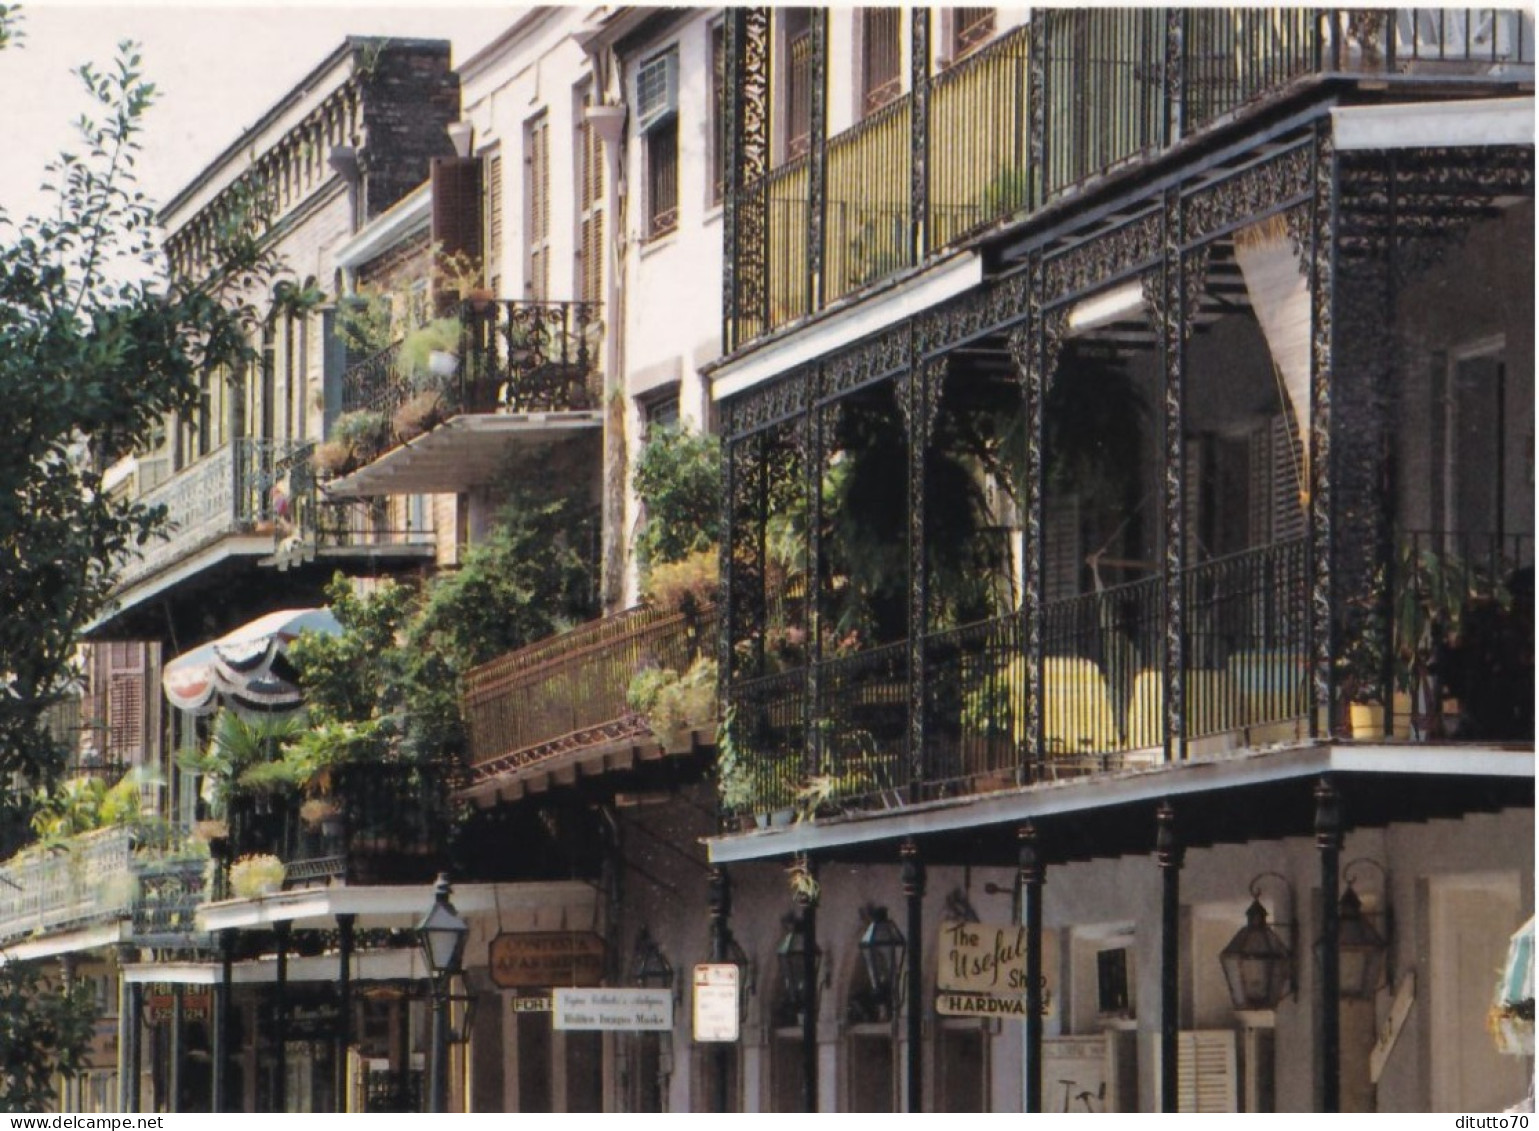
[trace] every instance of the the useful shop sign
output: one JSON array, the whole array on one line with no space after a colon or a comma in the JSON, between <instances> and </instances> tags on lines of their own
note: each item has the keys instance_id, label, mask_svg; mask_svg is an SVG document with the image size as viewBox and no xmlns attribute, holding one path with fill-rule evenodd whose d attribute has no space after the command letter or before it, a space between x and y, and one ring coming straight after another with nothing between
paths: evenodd
<instances>
[{"instance_id":1,"label":"the useful shop sign","mask_svg":"<svg viewBox=\"0 0 1539 1131\"><path fill-rule=\"evenodd\" d=\"M1002 925L967 922L944 922L940 930L936 1012L946 1016L1026 1017L1026 929L1013 924ZM1043 1013L1050 1013L1052 998L1050 978L1043 977ZM1047 952L1048 936L1044 936L1044 972L1053 968Z\"/></svg>"}]
</instances>

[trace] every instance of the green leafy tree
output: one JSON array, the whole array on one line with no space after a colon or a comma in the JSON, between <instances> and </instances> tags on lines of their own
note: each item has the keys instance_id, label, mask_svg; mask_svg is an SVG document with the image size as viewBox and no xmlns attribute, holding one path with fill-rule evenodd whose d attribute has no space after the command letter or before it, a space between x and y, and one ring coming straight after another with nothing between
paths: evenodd
<instances>
[{"instance_id":1,"label":"green leafy tree","mask_svg":"<svg viewBox=\"0 0 1539 1131\"><path fill-rule=\"evenodd\" d=\"M0 211L0 435L0 607L9 611L0 624L0 773L18 772L33 781L47 781L62 758L42 725L42 712L62 697L73 676L72 659L82 630L108 604L116 566L163 531L164 510L112 495L103 488L103 471L114 458L147 444L168 413L193 407L201 378L236 371L252 356L247 334L260 319L250 300L277 269L262 237L265 195L254 185L218 234L217 269L203 280L170 280L156 257L153 208L134 183L143 117L156 95L133 45L124 43L111 67L77 69L93 108L78 121L79 152L64 153L47 167L48 215L18 219ZM13 6L0 6L0 45L16 41L19 17Z\"/></svg>"},{"instance_id":2,"label":"green leafy tree","mask_svg":"<svg viewBox=\"0 0 1539 1131\"><path fill-rule=\"evenodd\" d=\"M718 541L721 458L719 441L713 436L665 428L655 432L639 454L634 475L634 487L645 508L645 520L637 537L636 547L642 567L678 561L693 553L711 548Z\"/></svg>"},{"instance_id":3,"label":"green leafy tree","mask_svg":"<svg viewBox=\"0 0 1539 1131\"><path fill-rule=\"evenodd\" d=\"M46 166L46 214L19 218L0 210L0 505L0 738L0 779L27 785L0 791L0 832L23 828L35 787L56 780L65 754L46 730L43 713L69 693L81 631L108 605L117 566L164 530L164 512L105 491L102 473L115 458L148 444L169 413L194 407L200 382L240 371L253 356L247 341L260 320L253 300L269 292L278 267L264 238L269 196L260 184L248 183L216 235L212 271L200 280L170 279L155 248L153 208L134 182L143 120L156 95L133 45L124 43L110 66L77 68L91 107L77 122L79 146ZM0 1105L30 1111L49 1106L56 1072L73 1072L89 1036L89 1023L74 1011L76 1000L10 964L0 969ZM0 49L14 49L22 37L17 7L0 3Z\"/></svg>"},{"instance_id":4,"label":"green leafy tree","mask_svg":"<svg viewBox=\"0 0 1539 1131\"><path fill-rule=\"evenodd\" d=\"M68 988L45 980L35 963L8 963L0 968L0 1112L38 1112L48 1110L56 1101L55 1084L58 1076L76 1076L85 1066L85 1056L96 1017L96 1008L89 984L80 981Z\"/></svg>"}]
</instances>

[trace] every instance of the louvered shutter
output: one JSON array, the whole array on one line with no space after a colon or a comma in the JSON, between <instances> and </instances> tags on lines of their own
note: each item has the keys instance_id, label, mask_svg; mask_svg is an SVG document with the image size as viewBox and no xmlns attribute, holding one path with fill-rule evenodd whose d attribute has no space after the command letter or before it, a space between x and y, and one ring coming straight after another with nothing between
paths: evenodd
<instances>
[{"instance_id":1,"label":"louvered shutter","mask_svg":"<svg viewBox=\"0 0 1539 1131\"><path fill-rule=\"evenodd\" d=\"M1306 532L1304 498L1307 486L1303 480L1303 452L1289 414L1285 412L1273 417L1270 424L1272 483L1272 537L1274 542L1303 537Z\"/></svg>"},{"instance_id":2,"label":"louvered shutter","mask_svg":"<svg viewBox=\"0 0 1539 1131\"><path fill-rule=\"evenodd\" d=\"M526 238L527 262L526 291L533 300L545 300L549 292L550 242L548 118L543 113L528 123L526 128L527 212Z\"/></svg>"},{"instance_id":3,"label":"louvered shutter","mask_svg":"<svg viewBox=\"0 0 1539 1131\"><path fill-rule=\"evenodd\" d=\"M473 262L480 262L482 249L481 170L480 158L434 158L431 164L432 206L430 237L438 254L444 258L463 257ZM442 310L458 296L434 293L429 298L435 310Z\"/></svg>"},{"instance_id":4,"label":"louvered shutter","mask_svg":"<svg viewBox=\"0 0 1539 1131\"><path fill-rule=\"evenodd\" d=\"M106 693L107 725L106 755L109 761L136 764L143 762L145 749L145 645L132 642L115 642L108 645L108 664Z\"/></svg>"},{"instance_id":5,"label":"louvered shutter","mask_svg":"<svg viewBox=\"0 0 1539 1131\"><path fill-rule=\"evenodd\" d=\"M603 201L604 193L604 177L602 143L597 130L584 116L578 130L578 202L579 224L578 296L581 301L595 303L602 301L603 291L604 235ZM589 93L582 98L584 111L593 103Z\"/></svg>"},{"instance_id":6,"label":"louvered shutter","mask_svg":"<svg viewBox=\"0 0 1539 1131\"><path fill-rule=\"evenodd\" d=\"M1066 599L1079 594L1080 567L1083 555L1080 531L1080 513L1077 495L1054 497L1044 509L1044 572L1043 599L1047 601Z\"/></svg>"},{"instance_id":7,"label":"louvered shutter","mask_svg":"<svg viewBox=\"0 0 1539 1131\"><path fill-rule=\"evenodd\" d=\"M488 286L497 294L501 295L501 283L503 248L503 159L500 151L494 151L485 158L486 232L484 266Z\"/></svg>"},{"instance_id":8,"label":"louvered shutter","mask_svg":"<svg viewBox=\"0 0 1539 1131\"><path fill-rule=\"evenodd\" d=\"M1177 1110L1181 1113L1228 1113L1237 1111L1237 1057L1235 1032L1231 1030L1198 1030L1181 1032L1178 1037L1178 1098Z\"/></svg>"}]
</instances>

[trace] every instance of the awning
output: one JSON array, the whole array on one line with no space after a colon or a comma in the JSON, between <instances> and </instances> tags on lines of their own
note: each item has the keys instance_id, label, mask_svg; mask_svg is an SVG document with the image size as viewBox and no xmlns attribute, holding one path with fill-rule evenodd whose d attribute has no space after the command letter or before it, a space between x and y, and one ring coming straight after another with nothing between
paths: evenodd
<instances>
[{"instance_id":1,"label":"awning","mask_svg":"<svg viewBox=\"0 0 1539 1131\"><path fill-rule=\"evenodd\" d=\"M165 667L162 681L166 696L174 708L195 713L211 713L220 697L230 705L253 711L268 712L297 709L302 698L294 670L286 656L287 648L303 631L337 634L341 628L329 608L284 610L267 614L218 639L179 656Z\"/></svg>"},{"instance_id":2,"label":"awning","mask_svg":"<svg viewBox=\"0 0 1539 1131\"><path fill-rule=\"evenodd\" d=\"M1534 101L1533 97L1337 107L1332 110L1334 147L1338 151L1480 146L1533 146L1535 139Z\"/></svg>"}]
</instances>

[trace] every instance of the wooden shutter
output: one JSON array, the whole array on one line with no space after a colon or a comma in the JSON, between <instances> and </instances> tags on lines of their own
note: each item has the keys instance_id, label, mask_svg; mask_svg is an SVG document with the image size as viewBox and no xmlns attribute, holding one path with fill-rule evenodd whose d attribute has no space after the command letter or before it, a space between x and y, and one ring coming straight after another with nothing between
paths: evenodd
<instances>
[{"instance_id":1,"label":"wooden shutter","mask_svg":"<svg viewBox=\"0 0 1539 1131\"><path fill-rule=\"evenodd\" d=\"M106 760L139 765L145 758L145 736L146 658L144 645L136 642L114 642L107 645L108 658L106 674Z\"/></svg>"},{"instance_id":2,"label":"wooden shutter","mask_svg":"<svg viewBox=\"0 0 1539 1131\"><path fill-rule=\"evenodd\" d=\"M486 206L484 271L488 285L496 295L500 295L503 251L503 163L501 151L494 151L485 157Z\"/></svg>"},{"instance_id":3,"label":"wooden shutter","mask_svg":"<svg viewBox=\"0 0 1539 1131\"><path fill-rule=\"evenodd\" d=\"M579 241L578 246L578 299L584 302L600 303L603 295L604 237L604 156L599 132L587 118L585 112L593 103L592 93L588 91L581 99L582 116L577 132Z\"/></svg>"},{"instance_id":4,"label":"wooden shutter","mask_svg":"<svg viewBox=\"0 0 1539 1131\"><path fill-rule=\"evenodd\" d=\"M444 257L462 256L474 262L480 262L482 249L481 163L479 158L434 158L431 164L432 206L430 237L438 254ZM429 296L433 309L438 310L456 297L435 293Z\"/></svg>"},{"instance_id":5,"label":"wooden shutter","mask_svg":"<svg viewBox=\"0 0 1539 1131\"><path fill-rule=\"evenodd\" d=\"M1229 1113L1237 1111L1237 1056L1234 1030L1197 1030L1181 1032L1178 1036L1178 1085L1177 1110L1181 1113Z\"/></svg>"},{"instance_id":6,"label":"wooden shutter","mask_svg":"<svg viewBox=\"0 0 1539 1131\"><path fill-rule=\"evenodd\" d=\"M547 115L542 113L526 125L525 143L527 219L526 228L526 271L525 289L530 298L542 301L549 294L550 244L549 132Z\"/></svg>"},{"instance_id":7,"label":"wooden shutter","mask_svg":"<svg viewBox=\"0 0 1539 1131\"><path fill-rule=\"evenodd\" d=\"M896 8L882 7L862 9L862 70L863 114L869 114L897 98L902 92L901 67L901 10Z\"/></svg>"}]
</instances>

